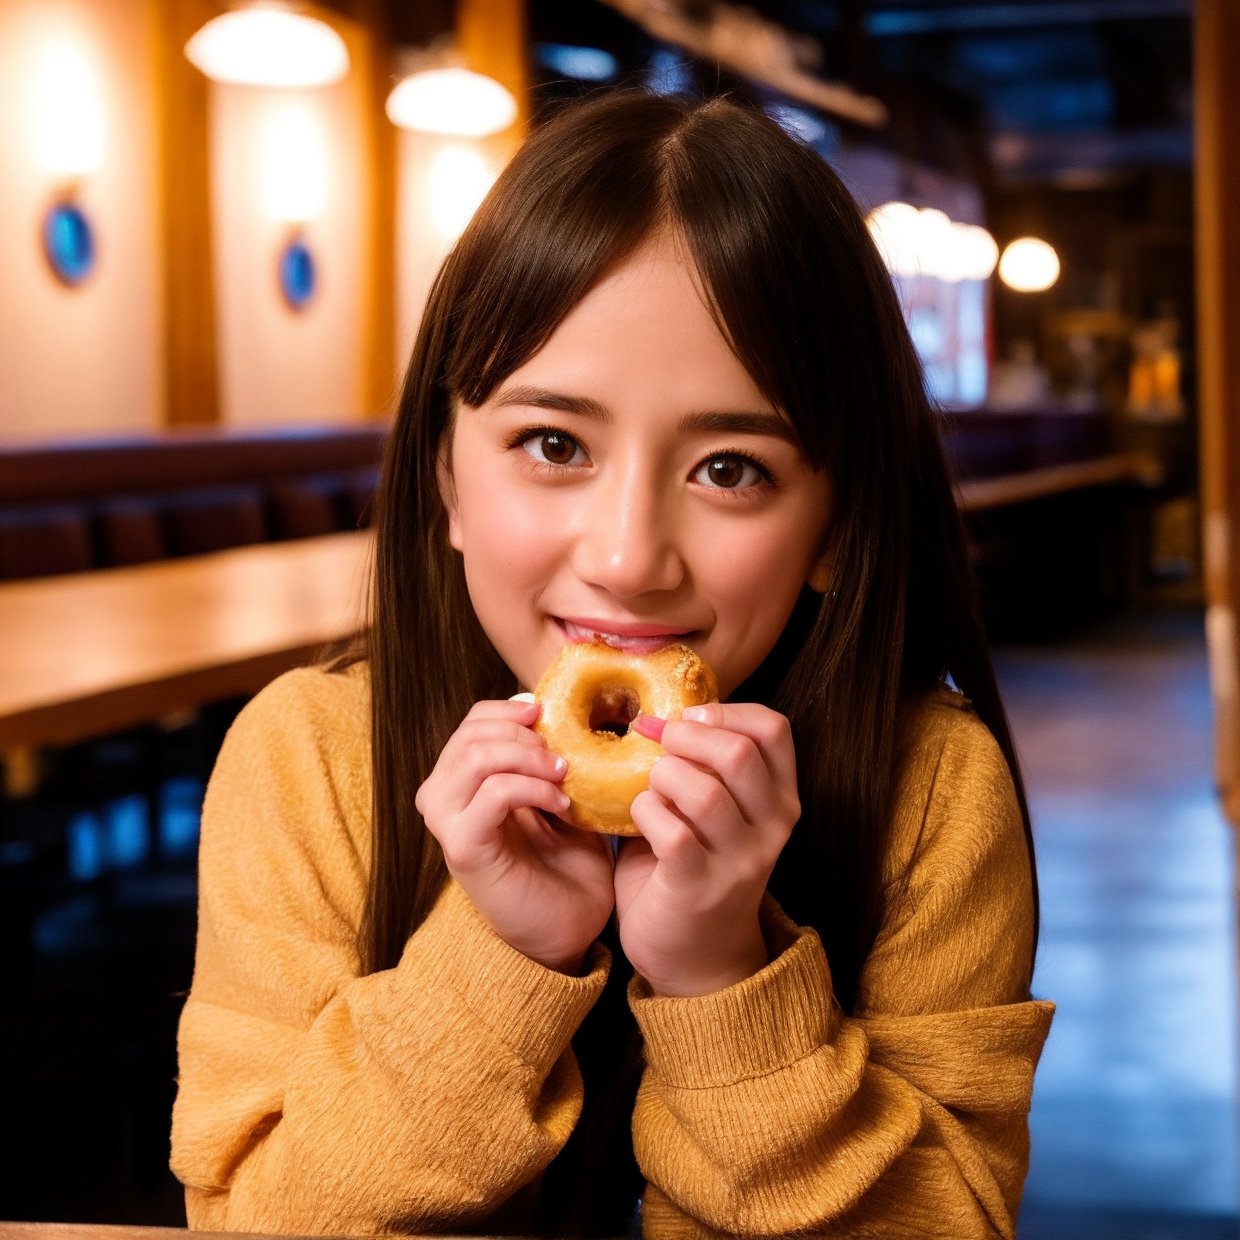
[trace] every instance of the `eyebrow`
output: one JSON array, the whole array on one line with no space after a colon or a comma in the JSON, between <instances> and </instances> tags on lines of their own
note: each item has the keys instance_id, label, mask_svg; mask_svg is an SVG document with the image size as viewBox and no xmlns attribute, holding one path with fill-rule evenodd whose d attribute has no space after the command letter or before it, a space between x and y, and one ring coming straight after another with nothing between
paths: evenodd
<instances>
[{"instance_id":1,"label":"eyebrow","mask_svg":"<svg viewBox=\"0 0 1240 1240\"><path fill-rule=\"evenodd\" d=\"M725 433L763 435L779 438L796 446L798 442L794 429L788 421L777 413L765 411L691 411L683 416L678 425L679 433ZM614 422L614 415L604 404L589 397L559 393L535 386L518 385L501 390L493 402L495 408L524 405L566 412L601 422Z\"/></svg>"}]
</instances>

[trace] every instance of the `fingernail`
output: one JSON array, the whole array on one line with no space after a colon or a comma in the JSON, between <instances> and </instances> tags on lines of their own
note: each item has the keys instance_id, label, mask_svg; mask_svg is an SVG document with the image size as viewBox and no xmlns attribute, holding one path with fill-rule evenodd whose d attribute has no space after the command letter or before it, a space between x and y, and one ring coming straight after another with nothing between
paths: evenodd
<instances>
[{"instance_id":1,"label":"fingernail","mask_svg":"<svg viewBox=\"0 0 1240 1240\"><path fill-rule=\"evenodd\" d=\"M521 692L510 697L510 701L532 704L536 701L533 693L527 692Z\"/></svg>"},{"instance_id":2,"label":"fingernail","mask_svg":"<svg viewBox=\"0 0 1240 1240\"><path fill-rule=\"evenodd\" d=\"M631 722L631 728L640 734L656 742L660 742L665 727L666 721L656 716L639 713Z\"/></svg>"},{"instance_id":3,"label":"fingernail","mask_svg":"<svg viewBox=\"0 0 1240 1240\"><path fill-rule=\"evenodd\" d=\"M567 761L562 757L557 756L554 763L554 771L556 775L563 775L567 769Z\"/></svg>"},{"instance_id":4,"label":"fingernail","mask_svg":"<svg viewBox=\"0 0 1240 1240\"><path fill-rule=\"evenodd\" d=\"M709 716L707 708L702 706L693 706L684 710L682 714L682 718L689 721L703 723L708 722Z\"/></svg>"}]
</instances>

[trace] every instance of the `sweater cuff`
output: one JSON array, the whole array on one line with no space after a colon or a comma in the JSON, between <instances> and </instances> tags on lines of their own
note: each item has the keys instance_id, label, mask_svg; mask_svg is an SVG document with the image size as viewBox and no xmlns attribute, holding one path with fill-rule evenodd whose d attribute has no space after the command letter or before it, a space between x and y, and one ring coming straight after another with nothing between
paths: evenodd
<instances>
[{"instance_id":1,"label":"sweater cuff","mask_svg":"<svg viewBox=\"0 0 1240 1240\"><path fill-rule=\"evenodd\" d=\"M416 969L418 986L434 991L443 988L458 995L472 1014L520 1059L541 1075L550 1069L567 1048L576 1030L603 990L610 966L610 952L597 941L587 955L585 976L569 977L535 962L506 943L485 922L459 884L450 878L424 922L408 942L399 969Z\"/></svg>"},{"instance_id":2,"label":"sweater cuff","mask_svg":"<svg viewBox=\"0 0 1240 1240\"><path fill-rule=\"evenodd\" d=\"M817 932L794 925L768 894L760 910L760 920L773 960L756 974L713 994L693 997L655 997L639 974L629 983L629 1003L644 1038L647 1063L654 1074L669 1087L688 1089L719 1087L778 1071L826 1045L834 1036L841 1016L831 986L829 967Z\"/></svg>"}]
</instances>

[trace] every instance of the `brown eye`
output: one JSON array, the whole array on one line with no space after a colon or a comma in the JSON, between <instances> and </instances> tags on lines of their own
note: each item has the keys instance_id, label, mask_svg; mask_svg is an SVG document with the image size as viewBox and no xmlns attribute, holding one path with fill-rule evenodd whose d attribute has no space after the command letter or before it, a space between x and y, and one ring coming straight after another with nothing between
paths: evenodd
<instances>
[{"instance_id":1,"label":"brown eye","mask_svg":"<svg viewBox=\"0 0 1240 1240\"><path fill-rule=\"evenodd\" d=\"M536 460L545 463L563 466L573 464L578 455L583 450L574 438L560 431L547 430L531 434L521 445L527 454Z\"/></svg>"},{"instance_id":2,"label":"brown eye","mask_svg":"<svg viewBox=\"0 0 1240 1240\"><path fill-rule=\"evenodd\" d=\"M737 490L770 480L753 461L743 456L727 454L709 458L698 467L695 476L698 481L708 486L720 489Z\"/></svg>"}]
</instances>

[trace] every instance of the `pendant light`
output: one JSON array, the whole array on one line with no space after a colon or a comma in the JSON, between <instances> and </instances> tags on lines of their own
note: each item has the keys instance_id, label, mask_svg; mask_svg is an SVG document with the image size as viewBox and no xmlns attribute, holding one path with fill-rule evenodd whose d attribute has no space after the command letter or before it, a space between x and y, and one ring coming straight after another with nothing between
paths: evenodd
<instances>
[{"instance_id":1,"label":"pendant light","mask_svg":"<svg viewBox=\"0 0 1240 1240\"><path fill-rule=\"evenodd\" d=\"M211 80L223 83L261 87L301 88L327 86L344 78L349 70L348 50L340 34L325 22L283 4L255 3L227 11L207 22L186 42L185 56Z\"/></svg>"},{"instance_id":2,"label":"pendant light","mask_svg":"<svg viewBox=\"0 0 1240 1240\"><path fill-rule=\"evenodd\" d=\"M1013 290L1023 292L1039 292L1050 288L1058 279L1060 272L1060 263L1057 253L1046 241L1033 237L1024 237L1013 241L1005 248L999 260L998 273L1001 280Z\"/></svg>"},{"instance_id":3,"label":"pendant light","mask_svg":"<svg viewBox=\"0 0 1240 1240\"><path fill-rule=\"evenodd\" d=\"M386 112L393 124L404 129L451 136L478 138L501 132L514 122L518 113L517 103L512 94L497 80L459 66L427 67L411 73L398 82L389 95L386 104Z\"/></svg>"}]
</instances>

